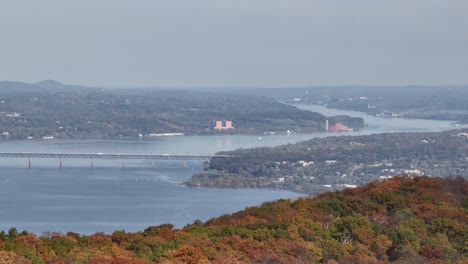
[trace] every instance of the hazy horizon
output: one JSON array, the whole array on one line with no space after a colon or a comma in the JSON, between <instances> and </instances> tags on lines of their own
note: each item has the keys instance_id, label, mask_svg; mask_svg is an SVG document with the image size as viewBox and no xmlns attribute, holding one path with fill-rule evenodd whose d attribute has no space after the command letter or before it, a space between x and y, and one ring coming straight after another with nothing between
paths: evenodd
<instances>
[{"instance_id":1,"label":"hazy horizon","mask_svg":"<svg viewBox=\"0 0 468 264\"><path fill-rule=\"evenodd\" d=\"M331 84L323 85L295 86L169 86L147 85L146 86L130 85L125 86L119 85L97 85L86 83L67 83L59 80L47 79L37 81L27 82L16 80L0 80L0 82L14 82L35 85L44 82L52 81L67 86L80 86L92 88L121 89L168 89L195 90L199 89L204 90L209 90L221 88L232 90L253 89L307 89L337 88L343 87L348 88L393 88L406 88L417 87L421 88L440 87L458 87L463 88L468 87L468 84L439 84L435 85L427 84L393 85L372 85L350 84L345 84L335 85Z\"/></svg>"},{"instance_id":2,"label":"hazy horizon","mask_svg":"<svg viewBox=\"0 0 468 264\"><path fill-rule=\"evenodd\" d=\"M464 72L468 67L468 35L464 34L464 25L468 25L468 2L460 0L413 0L378 1L372 0L345 1L335 0L256 0L204 0L196 1L166 0L155 1L143 0L132 1L116 0L72 0L68 1L50 0L38 1L21 0L13 2L3 0L0 12L1 48L0 53L0 80L18 81L32 83L47 79L53 79L66 84L106 87L157 87L180 88L203 87L212 88L221 87L299 87L355 85L361 86L454 85L468 85L468 75Z\"/></svg>"}]
</instances>

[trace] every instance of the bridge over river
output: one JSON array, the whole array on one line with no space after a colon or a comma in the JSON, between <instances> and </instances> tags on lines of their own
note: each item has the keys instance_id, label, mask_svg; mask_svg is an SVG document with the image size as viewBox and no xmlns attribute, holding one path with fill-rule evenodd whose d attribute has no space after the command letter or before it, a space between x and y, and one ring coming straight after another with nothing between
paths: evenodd
<instances>
[{"instance_id":1,"label":"bridge over river","mask_svg":"<svg viewBox=\"0 0 468 264\"><path fill-rule=\"evenodd\" d=\"M95 153L45 153L23 152L0 152L0 158L28 158L28 167L31 167L31 158L54 158L59 159L59 167L62 168L62 159L90 159L90 166L93 167L93 159L121 160L122 160L122 167L124 167L124 160L153 160L153 168L155 165L155 160L180 160L184 161L191 160L204 160L208 161L213 157L231 157L228 155L189 155L167 154L127 154Z\"/></svg>"}]
</instances>

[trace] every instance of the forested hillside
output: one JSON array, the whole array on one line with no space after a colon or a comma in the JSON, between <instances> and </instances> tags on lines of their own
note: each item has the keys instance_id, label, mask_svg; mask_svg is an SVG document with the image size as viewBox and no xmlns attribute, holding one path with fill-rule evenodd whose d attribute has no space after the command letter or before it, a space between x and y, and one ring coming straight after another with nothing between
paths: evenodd
<instances>
[{"instance_id":1,"label":"forested hillside","mask_svg":"<svg viewBox=\"0 0 468 264\"><path fill-rule=\"evenodd\" d=\"M396 174L451 176L459 176L468 177L468 129L431 133L393 133L358 136L345 136L318 138L299 143L276 147L266 147L223 152L218 153L232 156L228 158L220 158L214 157L207 172L195 174L187 185L191 186L220 187L230 187L279 188L311 193L323 192L325 190L340 189L354 185L362 185L374 179L388 178Z\"/></svg>"},{"instance_id":2,"label":"forested hillside","mask_svg":"<svg viewBox=\"0 0 468 264\"><path fill-rule=\"evenodd\" d=\"M462 124L468 124L468 105L465 100L468 96L468 86L464 85L443 85L437 86L423 85L421 86L320 86L313 87L268 89L242 90L237 92L260 94L265 94L276 97L283 101L293 103L314 104L325 105L330 108L334 108L352 110L364 112L373 115L381 115L386 112L392 112L390 115L394 114L401 117L410 118L435 119L446 120L456 120Z\"/></svg>"},{"instance_id":3,"label":"forested hillside","mask_svg":"<svg viewBox=\"0 0 468 264\"><path fill-rule=\"evenodd\" d=\"M179 230L174 230L170 224L149 227L143 231L135 233L116 231L112 234L97 233L88 237L71 232L64 234L46 232L40 237L26 232L18 233L14 228L0 234L0 263L91 263L95 264L114 263L216 263L223 264L246 263L388 263L468 263L468 182L462 178L396 177L384 182L372 182L362 187L341 191L325 193L314 198L299 198L295 200L282 200L265 203L258 207L252 207L231 215L226 215L204 222L198 221Z\"/></svg>"},{"instance_id":4,"label":"forested hillside","mask_svg":"<svg viewBox=\"0 0 468 264\"><path fill-rule=\"evenodd\" d=\"M272 131L284 133L288 130L295 132L317 132L325 130L325 120L329 119L330 125L341 121L353 128L358 129L364 126L363 119L340 116L328 118L318 113L300 110L295 107L279 103L272 98L258 96L236 95L211 92L177 91L166 91L155 89L107 89L65 85L52 81L47 81L34 84L11 82L0 82L0 139L53 138L106 138L146 136L161 133L207 134L224 133L259 134ZM231 120L235 128L220 132L213 129L216 120Z\"/></svg>"}]
</instances>

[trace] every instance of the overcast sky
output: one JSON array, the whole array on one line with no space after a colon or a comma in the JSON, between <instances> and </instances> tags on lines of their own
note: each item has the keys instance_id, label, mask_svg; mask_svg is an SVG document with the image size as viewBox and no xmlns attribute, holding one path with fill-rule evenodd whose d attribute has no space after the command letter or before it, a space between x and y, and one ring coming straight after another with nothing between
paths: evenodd
<instances>
[{"instance_id":1,"label":"overcast sky","mask_svg":"<svg viewBox=\"0 0 468 264\"><path fill-rule=\"evenodd\" d=\"M468 0L158 0L0 0L0 80L11 80L34 82L46 79L55 79L64 83L109 86L174 86L178 87L199 86L294 86L360 84L364 85L451 84L468 84Z\"/></svg>"}]
</instances>

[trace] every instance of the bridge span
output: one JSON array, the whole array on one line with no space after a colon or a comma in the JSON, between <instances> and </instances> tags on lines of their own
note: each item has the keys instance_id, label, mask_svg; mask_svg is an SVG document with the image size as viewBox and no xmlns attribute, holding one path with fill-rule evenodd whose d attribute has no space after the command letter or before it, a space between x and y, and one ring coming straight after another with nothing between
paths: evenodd
<instances>
[{"instance_id":1,"label":"bridge span","mask_svg":"<svg viewBox=\"0 0 468 264\"><path fill-rule=\"evenodd\" d=\"M62 168L62 159L90 159L90 167L93 168L94 166L93 159L122 160L122 168L124 168L124 160L152 160L153 167L155 167L155 160L180 160L184 161L184 167L185 165L185 161L192 160L203 160L207 161L214 157L221 157L226 158L231 156L227 155L190 155L168 154L127 154L95 153L47 153L25 152L0 152L0 158L28 158L28 167L31 168L31 158L55 158L59 160L59 168Z\"/></svg>"},{"instance_id":2,"label":"bridge span","mask_svg":"<svg viewBox=\"0 0 468 264\"><path fill-rule=\"evenodd\" d=\"M23 152L0 152L0 157L13 158L59 158L90 159L121 159L119 160L128 159L138 159L161 160L208 160L214 157L229 157L229 155L189 155L167 154L125 154L95 153L45 153Z\"/></svg>"}]
</instances>

